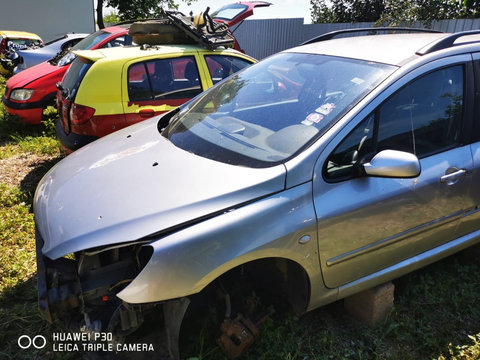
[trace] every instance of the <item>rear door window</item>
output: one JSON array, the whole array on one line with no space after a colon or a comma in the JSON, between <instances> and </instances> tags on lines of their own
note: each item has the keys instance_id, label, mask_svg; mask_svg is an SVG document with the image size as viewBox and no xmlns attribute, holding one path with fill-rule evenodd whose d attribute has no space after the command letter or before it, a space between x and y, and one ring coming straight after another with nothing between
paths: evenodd
<instances>
[{"instance_id":1,"label":"rear door window","mask_svg":"<svg viewBox=\"0 0 480 360\"><path fill-rule=\"evenodd\" d=\"M202 90L199 74L195 58L192 56L167 59L159 59L151 60L135 64L130 66L128 72L128 91L130 101L161 100L164 99L189 99L199 94Z\"/></svg>"}]
</instances>

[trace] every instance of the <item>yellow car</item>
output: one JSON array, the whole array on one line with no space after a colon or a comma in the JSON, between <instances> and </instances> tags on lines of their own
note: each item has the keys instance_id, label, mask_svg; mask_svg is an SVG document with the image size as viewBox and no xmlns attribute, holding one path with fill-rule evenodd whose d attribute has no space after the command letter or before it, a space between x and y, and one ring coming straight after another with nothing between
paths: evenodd
<instances>
[{"instance_id":1,"label":"yellow car","mask_svg":"<svg viewBox=\"0 0 480 360\"><path fill-rule=\"evenodd\" d=\"M59 115L57 126L57 134L64 150L69 153L98 138L145 119L174 109L226 77L254 63L255 59L236 50L220 48L209 50L198 45L168 45L154 46L144 45L142 46L88 50L74 52L77 56L58 87L57 100Z\"/></svg>"},{"instance_id":2,"label":"yellow car","mask_svg":"<svg viewBox=\"0 0 480 360\"><path fill-rule=\"evenodd\" d=\"M36 46L40 46L43 42L41 38L36 34L27 32L19 31L12 31L0 30L0 59L4 59L9 52L14 52L15 50L22 49L20 50L31 48ZM2 62L0 60L0 74L6 75L10 73L9 69L3 66Z\"/></svg>"}]
</instances>

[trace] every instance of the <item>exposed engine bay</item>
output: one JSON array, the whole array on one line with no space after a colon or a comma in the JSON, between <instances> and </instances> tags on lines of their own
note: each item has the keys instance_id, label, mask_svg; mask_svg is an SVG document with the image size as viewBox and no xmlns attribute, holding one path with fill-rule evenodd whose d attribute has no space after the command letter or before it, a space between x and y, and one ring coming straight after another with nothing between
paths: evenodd
<instances>
[{"instance_id":1,"label":"exposed engine bay","mask_svg":"<svg viewBox=\"0 0 480 360\"><path fill-rule=\"evenodd\" d=\"M151 257L153 251L151 247L142 242L91 249L52 260L41 253L42 241L37 231L37 241L39 304L49 323L60 319L60 326L67 331L91 334L91 338L98 338L93 334L110 334L108 341L114 345L128 342L127 338L138 331L149 320L153 320L158 331L154 336L155 355L163 359L180 359L179 338L185 315L193 312L205 314L208 307L217 307L225 316L217 321L216 342L227 356L232 359L238 358L254 341L259 334L259 328L268 316L265 312L261 312L259 299L244 291L247 287L243 285L251 281L252 274L245 274L243 268L223 278L228 287L220 279L198 296L148 304L130 304L121 300L117 294L132 282L145 266ZM148 337L152 337L150 328L146 333ZM195 302L191 307L191 298Z\"/></svg>"}]
</instances>

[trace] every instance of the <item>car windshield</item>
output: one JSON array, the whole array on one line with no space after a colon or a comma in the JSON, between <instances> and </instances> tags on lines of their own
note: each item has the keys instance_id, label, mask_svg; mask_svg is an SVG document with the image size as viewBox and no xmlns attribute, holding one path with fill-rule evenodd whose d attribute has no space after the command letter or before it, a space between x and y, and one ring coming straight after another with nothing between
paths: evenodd
<instances>
[{"instance_id":1,"label":"car windshield","mask_svg":"<svg viewBox=\"0 0 480 360\"><path fill-rule=\"evenodd\" d=\"M76 58L72 51L81 50L88 50L100 42L107 37L112 33L100 30L91 34L77 43L75 46L65 53L61 53L61 56L57 56L50 60L50 64L58 66L64 66L69 64Z\"/></svg>"},{"instance_id":2,"label":"car windshield","mask_svg":"<svg viewBox=\"0 0 480 360\"><path fill-rule=\"evenodd\" d=\"M162 134L178 147L203 157L231 164L253 167L268 167L285 161L301 151L321 135L335 122L376 86L394 71L396 67L388 65L358 60L320 55L293 53L282 53L271 57L232 76L202 94L195 100L182 107Z\"/></svg>"},{"instance_id":3,"label":"car windshield","mask_svg":"<svg viewBox=\"0 0 480 360\"><path fill-rule=\"evenodd\" d=\"M34 47L42 45L42 41L38 39L29 39L17 38L19 39L14 38L10 38L6 41L8 41L8 45L10 49L15 50L23 50Z\"/></svg>"}]
</instances>

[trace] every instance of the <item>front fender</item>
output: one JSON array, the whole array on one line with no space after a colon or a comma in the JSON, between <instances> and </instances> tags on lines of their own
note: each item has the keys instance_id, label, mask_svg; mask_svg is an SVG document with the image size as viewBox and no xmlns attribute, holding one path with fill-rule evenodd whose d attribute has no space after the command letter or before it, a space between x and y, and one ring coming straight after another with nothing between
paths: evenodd
<instances>
[{"instance_id":1,"label":"front fender","mask_svg":"<svg viewBox=\"0 0 480 360\"><path fill-rule=\"evenodd\" d=\"M310 182L278 193L194 225L155 241L147 246L153 246L154 252L149 262L139 275L124 289L116 296L129 303L141 303L161 301L177 298L197 293L221 275L239 265L262 258L285 258L296 262L302 266L310 278L318 278L320 273L317 250L316 218L312 202L312 185ZM307 237L311 240L299 242Z\"/></svg>"}]
</instances>

